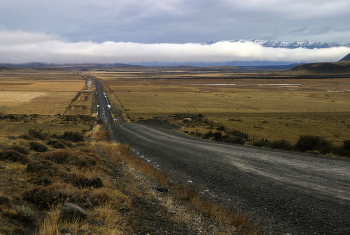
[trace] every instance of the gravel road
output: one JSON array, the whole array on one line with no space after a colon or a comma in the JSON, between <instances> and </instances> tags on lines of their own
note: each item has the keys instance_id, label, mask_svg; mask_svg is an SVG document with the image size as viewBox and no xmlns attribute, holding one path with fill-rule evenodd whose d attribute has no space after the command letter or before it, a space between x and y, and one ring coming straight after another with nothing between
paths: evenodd
<instances>
[{"instance_id":1,"label":"gravel road","mask_svg":"<svg viewBox=\"0 0 350 235\"><path fill-rule=\"evenodd\" d=\"M166 128L163 124L158 126L145 124L131 123L113 123L107 101L98 80L94 79L97 87L99 107L99 117L108 123L112 140L127 144L133 148L136 154L152 165L171 175L181 182L195 187L208 197L215 197L223 203L242 210L257 219L263 221L267 232L274 234L296 235L301 234L323 234L327 235L340 234L350 234L350 159L338 158L290 152L214 142L186 136Z\"/></svg>"},{"instance_id":2,"label":"gravel road","mask_svg":"<svg viewBox=\"0 0 350 235\"><path fill-rule=\"evenodd\" d=\"M167 129L150 125L133 123L116 123L111 126L113 140L130 145L140 157L154 166L171 175L183 183L190 184L196 187L207 196L216 197L224 203L239 208L264 222L267 231L276 234L350 234L350 160L346 159L296 153L252 147L220 143L189 137Z\"/></svg>"}]
</instances>

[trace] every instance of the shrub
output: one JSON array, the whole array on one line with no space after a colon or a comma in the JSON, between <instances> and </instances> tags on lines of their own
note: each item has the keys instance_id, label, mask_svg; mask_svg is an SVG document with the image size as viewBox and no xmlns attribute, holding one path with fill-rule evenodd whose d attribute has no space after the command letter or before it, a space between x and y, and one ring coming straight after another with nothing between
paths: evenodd
<instances>
[{"instance_id":1,"label":"shrub","mask_svg":"<svg viewBox=\"0 0 350 235\"><path fill-rule=\"evenodd\" d=\"M83 195L79 191L78 189L68 184L64 183L56 183L49 186L39 186L32 189L28 190L23 193L23 198L24 200L32 203L40 208L49 208L58 204L64 202L69 199L70 202L75 203L84 201Z\"/></svg>"},{"instance_id":2,"label":"shrub","mask_svg":"<svg viewBox=\"0 0 350 235\"><path fill-rule=\"evenodd\" d=\"M232 133L232 135L237 136L241 136L241 132L237 130L233 130Z\"/></svg>"},{"instance_id":3,"label":"shrub","mask_svg":"<svg viewBox=\"0 0 350 235\"><path fill-rule=\"evenodd\" d=\"M39 176L46 177L50 176L51 177L58 176L62 177L68 174L68 172L66 169L59 165L51 161L45 160L41 160L41 161L29 163L27 166L26 171L37 175Z\"/></svg>"},{"instance_id":4,"label":"shrub","mask_svg":"<svg viewBox=\"0 0 350 235\"><path fill-rule=\"evenodd\" d=\"M38 152L44 152L48 151L48 147L45 145L38 142L35 142L33 141L29 143L30 150L32 150Z\"/></svg>"},{"instance_id":5,"label":"shrub","mask_svg":"<svg viewBox=\"0 0 350 235\"><path fill-rule=\"evenodd\" d=\"M267 140L261 139L263 140L258 141L253 143L254 146L261 147L269 147L270 146L270 142Z\"/></svg>"},{"instance_id":6,"label":"shrub","mask_svg":"<svg viewBox=\"0 0 350 235\"><path fill-rule=\"evenodd\" d=\"M43 159L51 161L57 164L68 164L75 165L79 167L87 167L89 166L96 165L96 160L92 157L88 155L81 153L72 152L64 150L55 150L57 151L49 152L41 154L40 158Z\"/></svg>"},{"instance_id":7,"label":"shrub","mask_svg":"<svg viewBox=\"0 0 350 235\"><path fill-rule=\"evenodd\" d=\"M99 188L103 187L103 183L100 178L96 177L91 179L87 178L81 178L77 179L74 183L75 186L85 188L93 187L95 188Z\"/></svg>"},{"instance_id":8,"label":"shrub","mask_svg":"<svg viewBox=\"0 0 350 235\"><path fill-rule=\"evenodd\" d=\"M221 139L222 137L222 133L220 132L217 132L213 133L214 140L217 141Z\"/></svg>"},{"instance_id":9,"label":"shrub","mask_svg":"<svg viewBox=\"0 0 350 235\"><path fill-rule=\"evenodd\" d=\"M203 139L208 139L213 136L213 133L210 129L210 131L205 133L203 137Z\"/></svg>"},{"instance_id":10,"label":"shrub","mask_svg":"<svg viewBox=\"0 0 350 235\"><path fill-rule=\"evenodd\" d=\"M28 156L18 152L14 150L5 150L0 152L0 160L2 161L9 160L15 162L27 163L31 162L31 160Z\"/></svg>"},{"instance_id":11,"label":"shrub","mask_svg":"<svg viewBox=\"0 0 350 235\"><path fill-rule=\"evenodd\" d=\"M84 136L77 132L70 132L66 131L64 134L59 136L59 138L75 142L83 141L84 140Z\"/></svg>"},{"instance_id":12,"label":"shrub","mask_svg":"<svg viewBox=\"0 0 350 235\"><path fill-rule=\"evenodd\" d=\"M344 150L350 150L350 140L346 140L343 142L344 146Z\"/></svg>"},{"instance_id":13,"label":"shrub","mask_svg":"<svg viewBox=\"0 0 350 235\"><path fill-rule=\"evenodd\" d=\"M33 129L31 128L28 133L30 137L34 138L35 139L45 140L45 136L46 135L42 134L42 130L40 129Z\"/></svg>"},{"instance_id":14,"label":"shrub","mask_svg":"<svg viewBox=\"0 0 350 235\"><path fill-rule=\"evenodd\" d=\"M20 153L27 155L29 154L29 150L26 148L19 146L12 146L6 149L10 150L14 150Z\"/></svg>"},{"instance_id":15,"label":"shrub","mask_svg":"<svg viewBox=\"0 0 350 235\"><path fill-rule=\"evenodd\" d=\"M277 141L273 141L270 145L271 148L276 149L284 150L289 151L293 149L292 145L289 141L283 140L279 140Z\"/></svg>"},{"instance_id":16,"label":"shrub","mask_svg":"<svg viewBox=\"0 0 350 235\"><path fill-rule=\"evenodd\" d=\"M30 136L26 134L23 134L19 136L19 138L27 140L32 140L34 139Z\"/></svg>"},{"instance_id":17,"label":"shrub","mask_svg":"<svg viewBox=\"0 0 350 235\"><path fill-rule=\"evenodd\" d=\"M220 131L224 131L225 129L225 127L221 125L222 126L217 127L217 130Z\"/></svg>"},{"instance_id":18,"label":"shrub","mask_svg":"<svg viewBox=\"0 0 350 235\"><path fill-rule=\"evenodd\" d=\"M231 137L224 139L224 142L229 143L235 144L239 144L244 145L245 143L245 142L244 138L235 136L236 137Z\"/></svg>"},{"instance_id":19,"label":"shrub","mask_svg":"<svg viewBox=\"0 0 350 235\"><path fill-rule=\"evenodd\" d=\"M60 148L65 148L65 145L62 143L56 140L52 139L48 141L47 144L57 149Z\"/></svg>"},{"instance_id":20,"label":"shrub","mask_svg":"<svg viewBox=\"0 0 350 235\"><path fill-rule=\"evenodd\" d=\"M295 146L295 148L299 151L303 152L316 150L319 151L324 154L332 151L333 146L331 142L324 139L318 136L314 136L304 135L305 136L300 136L300 137Z\"/></svg>"}]
</instances>

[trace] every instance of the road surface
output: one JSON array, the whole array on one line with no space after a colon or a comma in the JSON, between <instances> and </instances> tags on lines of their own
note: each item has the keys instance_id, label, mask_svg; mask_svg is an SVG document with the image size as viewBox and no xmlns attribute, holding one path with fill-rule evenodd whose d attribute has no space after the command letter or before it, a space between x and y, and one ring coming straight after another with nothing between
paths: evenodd
<instances>
[{"instance_id":1,"label":"road surface","mask_svg":"<svg viewBox=\"0 0 350 235\"><path fill-rule=\"evenodd\" d=\"M127 144L133 148L136 154L154 166L176 178L180 182L194 186L207 196L216 198L222 202L236 208L240 208L254 218L262 220L268 232L275 234L350 234L350 159L328 157L237 145L214 142L191 137L166 129L152 125L133 123L113 123L108 114L99 114L99 116L110 124L111 138L115 141ZM99 106L103 105L103 95L99 100ZM102 109L98 112L108 112L108 108ZM98 94L102 92L98 88Z\"/></svg>"}]
</instances>

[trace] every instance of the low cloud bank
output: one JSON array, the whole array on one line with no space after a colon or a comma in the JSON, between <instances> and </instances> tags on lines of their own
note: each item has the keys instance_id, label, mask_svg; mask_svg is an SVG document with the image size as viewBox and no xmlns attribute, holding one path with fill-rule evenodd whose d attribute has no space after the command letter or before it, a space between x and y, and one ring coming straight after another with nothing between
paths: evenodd
<instances>
[{"instance_id":1,"label":"low cloud bank","mask_svg":"<svg viewBox=\"0 0 350 235\"><path fill-rule=\"evenodd\" d=\"M346 47L338 47L319 49L311 49L299 48L295 49L275 48L269 48L250 42L232 42L224 41L213 44L201 44L197 43L175 44L166 43L152 44L148 44L128 42L114 42L110 41L99 43L89 41L77 42L67 42L54 35L48 35L36 33L18 32L6 32L0 32L0 63L23 63L32 62L55 63L134 63L132 64L153 62L166 63L224 62L233 61L271 61L276 62L280 61L287 62L331 62L338 61L350 52L350 48Z\"/></svg>"}]
</instances>

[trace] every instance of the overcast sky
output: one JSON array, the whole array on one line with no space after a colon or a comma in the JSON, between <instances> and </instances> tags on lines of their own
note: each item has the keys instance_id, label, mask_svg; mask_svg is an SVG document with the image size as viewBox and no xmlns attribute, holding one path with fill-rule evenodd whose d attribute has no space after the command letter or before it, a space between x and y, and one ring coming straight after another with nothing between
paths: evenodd
<instances>
[{"instance_id":1,"label":"overcast sky","mask_svg":"<svg viewBox=\"0 0 350 235\"><path fill-rule=\"evenodd\" d=\"M338 48L313 50L307 49L283 49L263 48L259 45L248 43L219 43L211 45L202 44L211 41L242 39L254 39L284 41L305 41L348 42L350 34L350 1L346 0L240 0L58 0L0 0L0 63L42 62L69 63L93 62L130 63L159 61L164 62L178 62L267 61L307 62L336 61L350 52L349 48Z\"/></svg>"}]
</instances>

